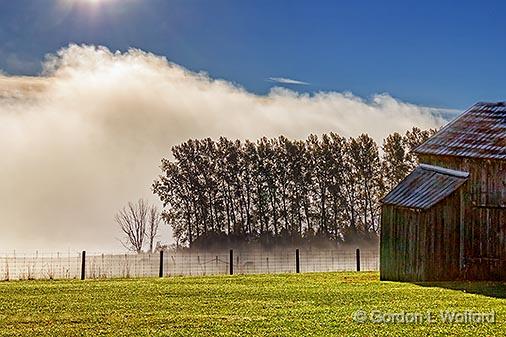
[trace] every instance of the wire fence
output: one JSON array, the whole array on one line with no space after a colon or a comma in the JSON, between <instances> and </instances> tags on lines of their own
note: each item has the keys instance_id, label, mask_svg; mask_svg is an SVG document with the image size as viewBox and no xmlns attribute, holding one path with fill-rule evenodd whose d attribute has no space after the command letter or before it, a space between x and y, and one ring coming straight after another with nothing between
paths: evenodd
<instances>
[{"instance_id":1,"label":"wire fence","mask_svg":"<svg viewBox=\"0 0 506 337\"><path fill-rule=\"evenodd\" d=\"M379 271L379 254L377 250L321 250L285 249L283 250L261 251L234 250L214 252L178 251L166 251L153 253L129 254L105 254L97 252L39 253L30 254L0 253L0 280L63 279L99 279L118 278L163 277L192 275L197 276L227 274L260 274L310 272L354 271Z\"/></svg>"}]
</instances>

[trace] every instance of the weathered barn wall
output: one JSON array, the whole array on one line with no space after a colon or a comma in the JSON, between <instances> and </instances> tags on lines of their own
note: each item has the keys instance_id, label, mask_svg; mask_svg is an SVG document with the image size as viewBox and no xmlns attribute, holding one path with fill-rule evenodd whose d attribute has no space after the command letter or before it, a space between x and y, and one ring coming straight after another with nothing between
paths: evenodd
<instances>
[{"instance_id":1,"label":"weathered barn wall","mask_svg":"<svg viewBox=\"0 0 506 337\"><path fill-rule=\"evenodd\" d=\"M471 280L506 280L506 162L501 160L479 159L472 159L460 157L425 155L420 155L420 160L425 163L470 172L470 178L464 189L464 226L465 244L464 248L465 264L464 278Z\"/></svg>"},{"instance_id":2,"label":"weathered barn wall","mask_svg":"<svg viewBox=\"0 0 506 337\"><path fill-rule=\"evenodd\" d=\"M408 237L417 236L419 240L424 233L424 228L420 228L419 224L420 212L410 209L397 207L390 205L384 205L382 208L382 225L380 245L380 280L387 280L395 281L406 280L421 280L425 275L422 256L421 252L416 250L418 245L413 243L413 240L409 240Z\"/></svg>"},{"instance_id":3,"label":"weathered barn wall","mask_svg":"<svg viewBox=\"0 0 506 337\"><path fill-rule=\"evenodd\" d=\"M389 205L382 205L382 221L380 263L380 276L381 280L404 281L429 281L458 279L460 275L459 265L460 221L460 192L458 191L426 211L416 210Z\"/></svg>"},{"instance_id":4,"label":"weathered barn wall","mask_svg":"<svg viewBox=\"0 0 506 337\"><path fill-rule=\"evenodd\" d=\"M468 172L470 173L470 178L467 189L468 199L472 201L473 205L483 207L502 208L506 209L506 161L502 160L480 159L474 159L461 157L443 156L429 155L419 154L420 162L424 163L453 169Z\"/></svg>"},{"instance_id":5,"label":"weathered barn wall","mask_svg":"<svg viewBox=\"0 0 506 337\"><path fill-rule=\"evenodd\" d=\"M382 219L385 233L382 245L382 279L420 279L419 273L415 276L403 263L416 264L418 256L411 256L411 250L404 248L410 245L409 240L420 241L421 251L429 254L421 258L427 262L422 268L423 280L464 278L470 280L506 280L506 102L478 102L414 150L422 164L384 198ZM428 177L424 181L418 180L417 170L423 170L425 165L436 166L442 174L446 168L469 173L465 183L452 198L424 207L423 200L429 199L433 192L442 195L449 187ZM416 219L408 215L409 210L401 210L399 206L418 208L420 213ZM405 226L412 226L419 231L417 237L406 237ZM440 238L444 238L445 251L439 251ZM418 202L412 205L406 202L412 199ZM456 235L462 240L453 240ZM394 249L400 249L400 253L395 253ZM392 198L399 195L403 198ZM426 230L419 229L427 226Z\"/></svg>"}]
</instances>

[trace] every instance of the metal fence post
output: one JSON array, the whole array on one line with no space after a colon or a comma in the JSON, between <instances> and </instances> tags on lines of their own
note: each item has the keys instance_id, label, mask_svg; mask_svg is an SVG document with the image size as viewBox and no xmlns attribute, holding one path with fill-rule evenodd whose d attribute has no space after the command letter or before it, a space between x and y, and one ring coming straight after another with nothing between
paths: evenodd
<instances>
[{"instance_id":1,"label":"metal fence post","mask_svg":"<svg viewBox=\"0 0 506 337\"><path fill-rule=\"evenodd\" d=\"M357 271L360 271L361 267L360 258L360 250L358 247L356 250L356 267Z\"/></svg>"},{"instance_id":2,"label":"metal fence post","mask_svg":"<svg viewBox=\"0 0 506 337\"><path fill-rule=\"evenodd\" d=\"M159 277L162 278L163 276L163 261L164 251L162 250L160 250L160 254L159 269Z\"/></svg>"},{"instance_id":3,"label":"metal fence post","mask_svg":"<svg viewBox=\"0 0 506 337\"><path fill-rule=\"evenodd\" d=\"M299 249L296 249L296 273L300 273L300 260Z\"/></svg>"},{"instance_id":4,"label":"metal fence post","mask_svg":"<svg viewBox=\"0 0 506 337\"><path fill-rule=\"evenodd\" d=\"M233 275L234 270L233 269L233 250L231 249L230 248L229 264L229 274L232 275Z\"/></svg>"},{"instance_id":5,"label":"metal fence post","mask_svg":"<svg viewBox=\"0 0 506 337\"><path fill-rule=\"evenodd\" d=\"M86 255L86 251L82 251L81 260L81 280L85 280L85 267Z\"/></svg>"}]
</instances>

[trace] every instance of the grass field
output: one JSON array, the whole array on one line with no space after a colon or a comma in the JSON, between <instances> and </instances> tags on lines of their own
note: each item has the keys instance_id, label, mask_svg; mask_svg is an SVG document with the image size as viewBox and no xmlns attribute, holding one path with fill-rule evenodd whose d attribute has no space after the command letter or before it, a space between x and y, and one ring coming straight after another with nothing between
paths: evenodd
<instances>
[{"instance_id":1,"label":"grass field","mask_svg":"<svg viewBox=\"0 0 506 337\"><path fill-rule=\"evenodd\" d=\"M88 336L107 335L130 336L193 336L197 335L214 336L244 335L263 336L425 336L429 335L476 336L506 336L506 284L472 283L417 285L407 283L379 282L378 273L318 273L320 274L187 277L152 279L68 281L25 281L0 283L0 336L27 336L36 335L59 336ZM471 324L434 322L417 324L357 323L353 321L353 313L360 309L367 312L374 310L389 312L423 312L432 311L438 315L439 310L496 312L496 323L477 323Z\"/></svg>"}]
</instances>

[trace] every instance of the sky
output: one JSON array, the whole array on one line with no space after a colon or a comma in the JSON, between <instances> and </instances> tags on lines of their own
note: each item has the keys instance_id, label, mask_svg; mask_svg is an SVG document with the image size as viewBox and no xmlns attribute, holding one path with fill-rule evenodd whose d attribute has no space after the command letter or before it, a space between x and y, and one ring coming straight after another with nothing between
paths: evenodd
<instances>
[{"instance_id":1,"label":"sky","mask_svg":"<svg viewBox=\"0 0 506 337\"><path fill-rule=\"evenodd\" d=\"M252 1L131 0L18 0L2 1L0 13L0 69L10 74L36 74L41 71L41 62L47 53L52 53L70 43L102 45L114 50L125 50L134 47L160 55L191 70L207 72L211 76L236 83L255 93L265 94L277 83L269 78L285 78L305 82L310 85L283 84L301 91L349 91L364 98L384 91L402 100L417 104L462 110L477 100L492 101L503 99L506 49L506 23L503 17L506 4L502 1Z\"/></svg>"},{"instance_id":2,"label":"sky","mask_svg":"<svg viewBox=\"0 0 506 337\"><path fill-rule=\"evenodd\" d=\"M159 173L161 157L170 157L170 147L191 138L217 137L224 136L235 139L284 136L303 140L310 134L336 132L348 138L367 132L379 144L391 132L403 132L415 126L425 129L439 127L475 101L500 100L503 89L504 31L500 5L491 3L477 7L460 2L458 7L443 3L400 3L259 1L53 0L25 1L1 1L0 20L0 228L0 250L91 251L109 252L122 249L118 228L114 223L114 214L129 201L145 198L160 206L149 187ZM158 240L170 243L170 231L165 225Z\"/></svg>"}]
</instances>

